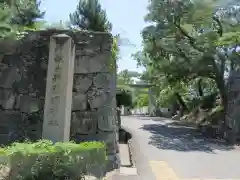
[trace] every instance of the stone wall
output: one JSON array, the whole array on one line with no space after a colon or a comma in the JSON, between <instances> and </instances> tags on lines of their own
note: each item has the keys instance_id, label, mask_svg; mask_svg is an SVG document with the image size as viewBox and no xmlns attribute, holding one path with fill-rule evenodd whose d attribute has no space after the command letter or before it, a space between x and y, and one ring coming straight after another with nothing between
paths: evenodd
<instances>
[{"instance_id":1,"label":"stone wall","mask_svg":"<svg viewBox=\"0 0 240 180\"><path fill-rule=\"evenodd\" d=\"M49 30L45 31L32 32L23 39L15 42L7 40L0 42L0 143L5 144L26 139L36 140L41 138L45 95L46 83L46 79L49 51L49 40L51 35L58 34L67 34L72 37L76 45L72 107L71 139L78 142L96 140L107 142L109 159L116 163L118 150L117 141L116 108L116 90L115 72L111 65L111 51L112 39L111 35L107 33L79 32L74 33L70 31ZM110 164L115 166L118 164Z\"/></svg>"}]
</instances>

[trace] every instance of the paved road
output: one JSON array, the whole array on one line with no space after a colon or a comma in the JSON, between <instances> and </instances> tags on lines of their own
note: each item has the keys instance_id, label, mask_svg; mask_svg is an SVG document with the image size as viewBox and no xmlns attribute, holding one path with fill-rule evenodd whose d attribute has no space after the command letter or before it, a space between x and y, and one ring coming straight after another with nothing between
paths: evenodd
<instances>
[{"instance_id":1,"label":"paved road","mask_svg":"<svg viewBox=\"0 0 240 180\"><path fill-rule=\"evenodd\" d=\"M162 180L166 179L170 180L181 179L185 179L189 180L194 179L240 179L240 148L236 147L226 147L223 143L206 140L195 132L195 130L187 127L174 125L173 121L163 118L137 117L129 116L131 117L122 117L122 124L125 129L132 133L133 137L134 154L136 159L136 164L139 175L136 179L139 180Z\"/></svg>"}]
</instances>

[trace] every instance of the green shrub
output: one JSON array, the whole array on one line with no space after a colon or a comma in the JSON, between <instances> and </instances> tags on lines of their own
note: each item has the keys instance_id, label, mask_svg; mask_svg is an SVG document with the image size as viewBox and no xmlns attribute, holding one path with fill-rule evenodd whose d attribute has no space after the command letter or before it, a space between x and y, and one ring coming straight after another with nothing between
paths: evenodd
<instances>
[{"instance_id":1,"label":"green shrub","mask_svg":"<svg viewBox=\"0 0 240 180\"><path fill-rule=\"evenodd\" d=\"M105 169L106 163L106 148L104 144L100 142L86 142L78 144L74 143L75 142L63 143L59 142L54 144L52 142L44 140L34 143L15 143L8 147L0 149L1 163L10 168L9 176L5 179L18 180L39 180L43 179L46 180L50 179L59 180L65 179L72 180L76 180L81 178L85 175L92 172L93 169L97 169L103 173Z\"/></svg>"}]
</instances>

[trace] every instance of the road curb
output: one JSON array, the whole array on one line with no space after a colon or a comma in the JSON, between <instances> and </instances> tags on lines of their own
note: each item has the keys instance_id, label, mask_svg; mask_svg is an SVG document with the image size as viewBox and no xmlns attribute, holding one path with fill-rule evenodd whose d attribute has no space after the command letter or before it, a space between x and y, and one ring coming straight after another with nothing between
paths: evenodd
<instances>
[{"instance_id":1,"label":"road curb","mask_svg":"<svg viewBox=\"0 0 240 180\"><path fill-rule=\"evenodd\" d=\"M130 159L131 167L136 167L136 159L133 146L132 137L130 137L132 138L128 140L127 145L128 143L129 153Z\"/></svg>"}]
</instances>

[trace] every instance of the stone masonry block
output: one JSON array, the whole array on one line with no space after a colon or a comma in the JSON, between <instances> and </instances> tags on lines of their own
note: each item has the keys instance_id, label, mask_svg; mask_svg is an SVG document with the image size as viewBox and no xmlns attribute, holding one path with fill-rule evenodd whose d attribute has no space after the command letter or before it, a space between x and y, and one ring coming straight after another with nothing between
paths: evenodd
<instances>
[{"instance_id":1,"label":"stone masonry block","mask_svg":"<svg viewBox=\"0 0 240 180\"><path fill-rule=\"evenodd\" d=\"M116 121L117 123L116 109L114 107L110 106L106 106L98 110L98 127L101 131L105 131L107 132L111 131L115 131L117 130L117 126Z\"/></svg>"},{"instance_id":2,"label":"stone masonry block","mask_svg":"<svg viewBox=\"0 0 240 180\"><path fill-rule=\"evenodd\" d=\"M83 111L87 109L87 96L83 93L79 92L75 92L73 93L72 104L72 111Z\"/></svg>"},{"instance_id":3,"label":"stone masonry block","mask_svg":"<svg viewBox=\"0 0 240 180\"><path fill-rule=\"evenodd\" d=\"M0 124L2 125L6 125L17 126L22 123L22 116L20 112L14 112L6 111L8 112L4 111L0 111L0 118L1 116L0 120L1 118L0 122L1 122Z\"/></svg>"},{"instance_id":4,"label":"stone masonry block","mask_svg":"<svg viewBox=\"0 0 240 180\"><path fill-rule=\"evenodd\" d=\"M19 140L21 139L21 135L20 137L21 132L21 128L23 125L23 120L22 115L18 112L2 112L4 111L0 112L1 121L0 126L0 131L1 129L0 136L0 144L7 144L14 141Z\"/></svg>"},{"instance_id":5,"label":"stone masonry block","mask_svg":"<svg viewBox=\"0 0 240 180\"><path fill-rule=\"evenodd\" d=\"M79 42L75 45L77 46L76 51L76 55L79 56L91 56L99 54L101 49L100 50L100 45L96 46L95 43L93 46L91 43L87 42Z\"/></svg>"},{"instance_id":6,"label":"stone masonry block","mask_svg":"<svg viewBox=\"0 0 240 180\"><path fill-rule=\"evenodd\" d=\"M95 112L73 112L72 115L71 130L71 134L92 134L96 133L97 129L97 117Z\"/></svg>"},{"instance_id":7,"label":"stone masonry block","mask_svg":"<svg viewBox=\"0 0 240 180\"><path fill-rule=\"evenodd\" d=\"M10 143L10 141L9 134L7 134L1 133L0 136L0 145L6 145Z\"/></svg>"},{"instance_id":8,"label":"stone masonry block","mask_svg":"<svg viewBox=\"0 0 240 180\"><path fill-rule=\"evenodd\" d=\"M90 91L88 91L87 95L89 104L90 104L91 109L95 109L100 108L106 105L108 105L111 100L111 98L110 93L105 91L101 89L94 89Z\"/></svg>"},{"instance_id":9,"label":"stone masonry block","mask_svg":"<svg viewBox=\"0 0 240 180\"><path fill-rule=\"evenodd\" d=\"M75 133L71 131L71 140L73 140L78 143L83 142L99 141L100 138L99 138L98 134L93 134L87 135L89 134L83 134Z\"/></svg>"},{"instance_id":10,"label":"stone masonry block","mask_svg":"<svg viewBox=\"0 0 240 180\"><path fill-rule=\"evenodd\" d=\"M98 73L95 77L94 75L93 81L94 85L96 88L100 88L106 90L110 89L111 79L110 74L108 73Z\"/></svg>"},{"instance_id":11,"label":"stone masonry block","mask_svg":"<svg viewBox=\"0 0 240 180\"><path fill-rule=\"evenodd\" d=\"M107 45L112 44L112 38L111 34L103 32L96 32L80 31L82 32L77 32L75 35L76 38L75 39L77 45L80 44L85 44L85 48L90 48L95 49L99 48L102 44ZM109 46L107 49L111 49Z\"/></svg>"},{"instance_id":12,"label":"stone masonry block","mask_svg":"<svg viewBox=\"0 0 240 180\"><path fill-rule=\"evenodd\" d=\"M15 108L20 110L20 112L31 113L39 111L41 107L41 101L39 99L26 95L21 95L17 97L17 101L16 106Z\"/></svg>"},{"instance_id":13,"label":"stone masonry block","mask_svg":"<svg viewBox=\"0 0 240 180\"><path fill-rule=\"evenodd\" d=\"M117 134L114 132L106 132L100 131L98 132L99 140L104 142L106 144L107 148L107 154L112 155L110 154L114 154L118 152Z\"/></svg>"},{"instance_id":14,"label":"stone masonry block","mask_svg":"<svg viewBox=\"0 0 240 180\"><path fill-rule=\"evenodd\" d=\"M0 42L0 48L1 46L0 50L0 54L4 54L3 53L7 55L15 53L17 51L18 43L19 42L8 39L1 39Z\"/></svg>"},{"instance_id":15,"label":"stone masonry block","mask_svg":"<svg viewBox=\"0 0 240 180\"><path fill-rule=\"evenodd\" d=\"M3 70L1 67L0 76L0 87L5 88L12 88L14 83L15 82L19 80L20 80L20 76L19 75L16 67L10 67L6 68L6 66Z\"/></svg>"},{"instance_id":16,"label":"stone masonry block","mask_svg":"<svg viewBox=\"0 0 240 180\"><path fill-rule=\"evenodd\" d=\"M110 37L112 36L108 33L104 32L100 32L86 31L79 31L81 32L77 32L76 35L76 39L79 41L86 40L90 40L92 39L94 41L99 41L101 42L103 37Z\"/></svg>"},{"instance_id":17,"label":"stone masonry block","mask_svg":"<svg viewBox=\"0 0 240 180\"><path fill-rule=\"evenodd\" d=\"M111 56L111 52L106 51L106 52L97 55L87 56L76 56L75 63L75 73L85 74L90 73L108 72L110 71Z\"/></svg>"},{"instance_id":18,"label":"stone masonry block","mask_svg":"<svg viewBox=\"0 0 240 180\"><path fill-rule=\"evenodd\" d=\"M15 94L11 91L13 90L5 89L0 89L0 106L4 109L13 109L15 101L16 101L16 95L13 95Z\"/></svg>"},{"instance_id":19,"label":"stone masonry block","mask_svg":"<svg viewBox=\"0 0 240 180\"><path fill-rule=\"evenodd\" d=\"M77 75L75 74L74 78L74 82L73 86L76 91L79 92L84 92L84 93L89 89L92 84L92 76L90 75Z\"/></svg>"}]
</instances>

